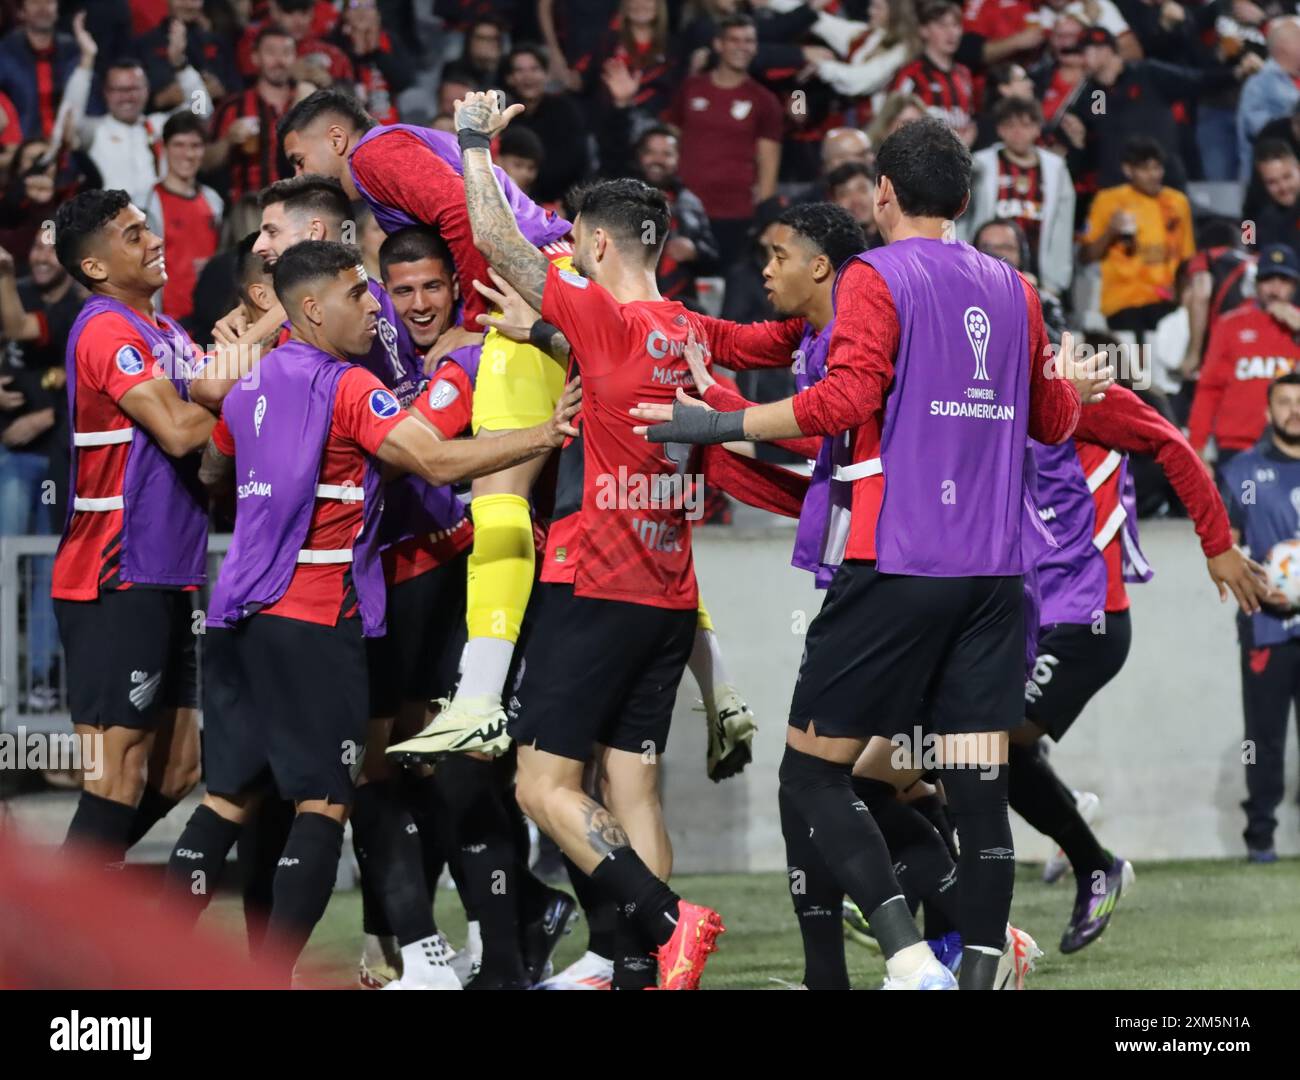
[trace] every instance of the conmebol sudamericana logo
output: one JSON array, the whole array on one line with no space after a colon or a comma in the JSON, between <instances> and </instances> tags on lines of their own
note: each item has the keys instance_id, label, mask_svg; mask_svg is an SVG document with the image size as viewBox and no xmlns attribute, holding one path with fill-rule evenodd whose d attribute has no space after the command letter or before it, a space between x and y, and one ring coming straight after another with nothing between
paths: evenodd
<instances>
[{"instance_id":1,"label":"conmebol sudamericana logo","mask_svg":"<svg viewBox=\"0 0 1300 1080\"><path fill-rule=\"evenodd\" d=\"M976 305L966 309L964 316L966 333L976 359L975 379L987 381L989 377L986 366L986 358L990 329L990 320L985 311Z\"/></svg>"}]
</instances>

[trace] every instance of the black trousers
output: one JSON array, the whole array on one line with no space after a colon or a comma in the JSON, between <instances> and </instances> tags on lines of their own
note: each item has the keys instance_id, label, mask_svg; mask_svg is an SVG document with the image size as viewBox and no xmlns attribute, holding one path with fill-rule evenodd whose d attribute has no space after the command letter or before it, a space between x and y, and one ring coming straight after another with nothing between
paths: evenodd
<instances>
[{"instance_id":1,"label":"black trousers","mask_svg":"<svg viewBox=\"0 0 1300 1080\"><path fill-rule=\"evenodd\" d=\"M1247 815L1247 826L1243 835L1250 848L1266 848L1272 845L1277 822L1275 813L1284 796L1284 758L1287 724L1293 702L1300 717L1300 638L1278 645L1255 647L1243 644L1241 651L1241 665L1246 747L1244 751L1248 798L1241 804Z\"/></svg>"}]
</instances>

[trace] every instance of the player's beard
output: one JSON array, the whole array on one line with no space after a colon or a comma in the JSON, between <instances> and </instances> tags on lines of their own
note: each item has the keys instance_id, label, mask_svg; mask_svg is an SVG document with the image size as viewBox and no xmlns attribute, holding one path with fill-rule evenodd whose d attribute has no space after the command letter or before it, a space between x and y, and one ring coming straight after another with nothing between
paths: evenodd
<instances>
[{"instance_id":1,"label":"player's beard","mask_svg":"<svg viewBox=\"0 0 1300 1080\"><path fill-rule=\"evenodd\" d=\"M591 280L595 280L595 275L592 270L587 264L583 253L579 251L575 251L572 257L572 262L574 270L582 276Z\"/></svg>"}]
</instances>

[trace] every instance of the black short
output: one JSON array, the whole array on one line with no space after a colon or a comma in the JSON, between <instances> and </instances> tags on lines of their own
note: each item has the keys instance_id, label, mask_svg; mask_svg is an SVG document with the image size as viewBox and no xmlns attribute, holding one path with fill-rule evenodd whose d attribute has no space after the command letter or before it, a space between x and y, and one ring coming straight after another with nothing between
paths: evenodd
<instances>
[{"instance_id":1,"label":"black short","mask_svg":"<svg viewBox=\"0 0 1300 1080\"><path fill-rule=\"evenodd\" d=\"M220 795L237 795L273 780L282 798L297 801L322 798L336 804L350 805L363 754L368 714L366 657L359 618L344 619L332 627L263 613L247 619L235 629L209 627L205 642L204 703L204 768L208 790Z\"/></svg>"},{"instance_id":2,"label":"black short","mask_svg":"<svg viewBox=\"0 0 1300 1080\"><path fill-rule=\"evenodd\" d=\"M692 648L697 620L697 610L668 609L626 602L575 596L572 584L539 583L534 586L516 654L519 659L507 708L510 735L517 743L576 760L587 761L596 744L636 753L664 753L678 686Z\"/></svg>"},{"instance_id":3,"label":"black short","mask_svg":"<svg viewBox=\"0 0 1300 1080\"><path fill-rule=\"evenodd\" d=\"M1061 739L1094 695L1119 673L1128 655L1131 641L1131 624L1129 612L1106 612L1103 632L1094 629L1093 624L1058 624L1045 628L1040 635L1035 666L1025 685L1025 716L1057 741Z\"/></svg>"},{"instance_id":4,"label":"black short","mask_svg":"<svg viewBox=\"0 0 1300 1080\"><path fill-rule=\"evenodd\" d=\"M73 723L105 728L116 726L148 730L156 727L166 709L198 707L196 639L194 620L195 592L137 586L123 590L105 590L93 601L54 600L54 609L67 665L68 700Z\"/></svg>"},{"instance_id":5,"label":"black short","mask_svg":"<svg viewBox=\"0 0 1300 1080\"><path fill-rule=\"evenodd\" d=\"M1019 576L943 578L891 575L878 572L873 562L847 561L837 570L822 608L809 627L804 654L791 705L789 724L804 731L812 722L818 735L864 739L901 734L911 737L918 721L926 732L938 735L1008 730L1021 723L1024 668L1023 595Z\"/></svg>"},{"instance_id":6,"label":"black short","mask_svg":"<svg viewBox=\"0 0 1300 1080\"><path fill-rule=\"evenodd\" d=\"M455 684L460 657L466 639L465 616L468 552L427 572L387 589L386 635L379 638L366 639L371 717L393 717L403 701L425 702L434 697L450 693Z\"/></svg>"}]
</instances>

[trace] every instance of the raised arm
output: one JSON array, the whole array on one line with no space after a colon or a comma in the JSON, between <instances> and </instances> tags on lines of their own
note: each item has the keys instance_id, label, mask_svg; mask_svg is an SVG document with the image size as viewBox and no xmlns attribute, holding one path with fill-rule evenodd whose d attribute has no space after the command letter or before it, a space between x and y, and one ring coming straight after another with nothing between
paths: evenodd
<instances>
[{"instance_id":1,"label":"raised arm","mask_svg":"<svg viewBox=\"0 0 1300 1080\"><path fill-rule=\"evenodd\" d=\"M493 172L489 145L524 108L523 104L516 104L501 112L500 95L494 91L470 93L455 105L455 125L461 137L463 176L466 200L475 246L482 255L520 294L531 307L541 310L543 288L549 265L547 258L523 236Z\"/></svg>"}]
</instances>

